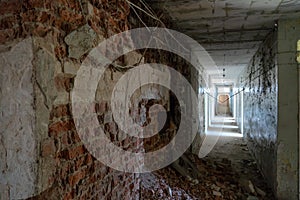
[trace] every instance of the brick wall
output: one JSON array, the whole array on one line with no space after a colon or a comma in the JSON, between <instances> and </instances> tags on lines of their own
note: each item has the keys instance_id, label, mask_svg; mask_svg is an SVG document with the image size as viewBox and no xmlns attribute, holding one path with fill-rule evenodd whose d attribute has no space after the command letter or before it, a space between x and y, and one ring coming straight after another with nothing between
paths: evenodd
<instances>
[{"instance_id":1,"label":"brick wall","mask_svg":"<svg viewBox=\"0 0 300 200\"><path fill-rule=\"evenodd\" d=\"M31 0L22 2L15 0L10 1L1 1L1 8L0 12L1 16L1 37L0 42L3 43L21 37L25 37L29 35L44 36L49 32L56 36L57 43L62 43L63 37L70 32L87 23L98 33L102 33L104 31L106 37L118 32L123 31L128 29L127 17L129 13L129 5L123 1L92 1L77 1L73 0L67 1L64 0L46 1ZM57 45L57 53L65 48Z\"/></svg>"},{"instance_id":2,"label":"brick wall","mask_svg":"<svg viewBox=\"0 0 300 200\"><path fill-rule=\"evenodd\" d=\"M199 69L195 69L191 64L183 58L173 53L161 50L148 50L146 51L142 50L138 51L145 56L145 63L159 63L173 68L180 72L186 80L188 80L198 98L198 102L199 106L198 110L199 114L199 128L190 150L194 154L198 155L205 131L205 120L204 97L204 93L200 93L199 86L203 89L207 87L207 76L198 58L198 55L193 53L192 51L189 59L193 62L198 64ZM174 136L180 124L180 107L177 97L171 92L169 92L170 99L164 100L160 103L167 108L168 114L168 123L160 133L160 134L145 141L144 142L146 151L150 149L154 150L165 146ZM145 27L145 23L149 27L157 27L173 29L179 31L170 16L166 15L167 11L160 7L153 7L156 16L158 16L159 20L154 19L150 16L137 9L133 12L130 12L130 22L132 28L141 27ZM180 88L179 81L171 78L171 83L173 87ZM177 48L179 49L182 44L178 43L179 44L172 44L173 50ZM137 5L142 7L144 6L137 1ZM182 105L184 109L186 105ZM136 17L139 16L141 20Z\"/></svg>"},{"instance_id":3,"label":"brick wall","mask_svg":"<svg viewBox=\"0 0 300 200\"><path fill-rule=\"evenodd\" d=\"M32 199L138 199L139 175L119 172L104 165L93 157L86 149L76 131L71 111L70 93L72 89L76 73L87 52L99 42L105 38L128 29L129 25L128 20L129 6L124 0L118 1L88 1L62 0L34 1L1 1L0 6L1 19L0 42L4 46L8 46L28 37L32 38L32 48L34 57L32 61L33 67L32 81L34 86L34 92L30 95L34 95L35 122L36 126L34 130L36 143L36 157L32 163L38 163L33 169L35 178L34 180L35 188L31 191ZM1 198L5 199L14 198L13 188L5 184L4 177L12 172L2 171L1 191L4 191ZM103 124L108 132L112 132L116 130L112 119ZM134 141L127 139L120 142L125 146L138 146ZM101 102L99 108L107 111L107 103ZM84 46L77 46L85 36ZM5 148L9 145L6 140ZM25 110L20 108L19 113ZM22 162L17 165L23 166Z\"/></svg>"},{"instance_id":4,"label":"brick wall","mask_svg":"<svg viewBox=\"0 0 300 200\"><path fill-rule=\"evenodd\" d=\"M125 0L80 0L43 0L11 1L1 1L0 5L1 21L0 40L1 52L7 52L17 43L25 38L30 38L28 45L33 55L30 61L32 65L31 80L33 91L31 97L34 114L32 133L35 147L31 152L34 156L31 162L33 188L27 193L32 195L31 199L139 199L139 175L135 174L119 172L108 167L98 161L88 152L76 130L72 113L71 95L77 71L90 50L103 40L117 33L133 28L144 26L139 19L130 12L130 8ZM136 123L143 125L149 124L149 107L155 104L161 104L167 111L167 122L159 135L146 139L139 139L135 137L127 136L122 132L113 118L110 100L113 89L118 80L126 71L119 71L110 66L99 83L97 89L95 107L91 109L97 113L99 124L105 130L105 134L115 145L134 152L139 151L154 151L169 143L180 123L180 112L179 103L173 93L165 88L154 84L135 92L131 100L132 106L130 112ZM179 57L169 52L152 50L131 52L119 58L116 63L120 65L136 65L144 63L159 63L172 66L184 75L187 80L192 81L190 64ZM6 169L1 173L0 192L4 199L14 198L16 188L11 188L4 178L12 173ZM138 11L148 26L155 25L159 23ZM171 27L168 16L161 15L163 11L159 11L158 14L168 27ZM6 144L2 147L6 150L10 144L8 140L0 141ZM19 106L17 112L23 114L26 110ZM17 145L12 151L14 155L21 146ZM16 166L25 167L22 162L16 161ZM198 82L194 80L194 88L197 93ZM15 158L7 157L4 162ZM171 80L176 86L177 80ZM14 132L10 128L7 132ZM197 80L198 74L194 74ZM2 112L6 112L3 108Z\"/></svg>"}]
</instances>

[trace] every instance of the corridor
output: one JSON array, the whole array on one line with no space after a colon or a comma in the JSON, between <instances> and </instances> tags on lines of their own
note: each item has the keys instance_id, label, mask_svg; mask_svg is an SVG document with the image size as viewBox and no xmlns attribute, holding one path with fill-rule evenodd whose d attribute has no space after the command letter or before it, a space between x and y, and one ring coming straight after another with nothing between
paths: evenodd
<instances>
[{"instance_id":1,"label":"corridor","mask_svg":"<svg viewBox=\"0 0 300 200\"><path fill-rule=\"evenodd\" d=\"M267 185L259 170L255 161L248 151L246 143L240 138L225 136L222 135L212 152L206 157L203 160L193 155L187 155L196 165L199 172L199 177L196 179L184 176L179 173L171 166L157 171L152 174L143 174L141 182L141 193L142 199L191 199L235 199L256 200L258 199L271 200L275 199L272 191Z\"/></svg>"},{"instance_id":2,"label":"corridor","mask_svg":"<svg viewBox=\"0 0 300 200\"><path fill-rule=\"evenodd\" d=\"M206 157L202 159L186 152L186 156L195 164L199 174L196 179L180 174L172 165L166 168L157 171L152 174L146 174L142 175L141 183L142 189L142 199L194 199L235 199L256 200L260 199L269 200L275 199L272 189L268 186L248 148L236 124L235 120L231 117L216 117L208 129L207 136L209 141L204 139L204 143L209 144L214 141L213 137L218 137L218 141Z\"/></svg>"},{"instance_id":3,"label":"corridor","mask_svg":"<svg viewBox=\"0 0 300 200\"><path fill-rule=\"evenodd\" d=\"M0 0L0 200L26 199L31 200L161 200L200 199L223 200L298 200L300 192L300 132L299 107L300 65L300 0L25 0Z\"/></svg>"}]
</instances>

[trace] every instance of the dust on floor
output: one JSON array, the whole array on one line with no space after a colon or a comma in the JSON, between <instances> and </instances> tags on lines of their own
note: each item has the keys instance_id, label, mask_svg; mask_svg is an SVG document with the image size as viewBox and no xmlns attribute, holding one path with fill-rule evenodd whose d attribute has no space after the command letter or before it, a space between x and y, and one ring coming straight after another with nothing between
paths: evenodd
<instances>
[{"instance_id":1,"label":"dust on floor","mask_svg":"<svg viewBox=\"0 0 300 200\"><path fill-rule=\"evenodd\" d=\"M275 200L271 190L267 186L247 148L247 147L242 138L221 137L212 152L206 157L200 160L197 156L190 154L185 154L195 165L200 172L198 178L194 179L188 176L182 176L171 166L162 169L154 172L141 175L141 199L146 200L164 199L177 200L181 199L194 200L198 199L217 200L221 200L226 199L231 200L235 199L240 200L255 200L259 199L266 200Z\"/></svg>"}]
</instances>

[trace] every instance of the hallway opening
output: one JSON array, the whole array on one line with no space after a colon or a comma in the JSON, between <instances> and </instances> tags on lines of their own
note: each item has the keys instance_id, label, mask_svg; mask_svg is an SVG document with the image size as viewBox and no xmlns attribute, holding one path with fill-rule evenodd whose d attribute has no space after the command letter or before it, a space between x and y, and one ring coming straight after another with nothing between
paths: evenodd
<instances>
[{"instance_id":1,"label":"hallway opening","mask_svg":"<svg viewBox=\"0 0 300 200\"><path fill-rule=\"evenodd\" d=\"M216 116L233 117L233 103L231 95L232 95L231 89L229 86L225 87L227 86L220 87L222 86L216 86L217 104L215 108L215 114Z\"/></svg>"},{"instance_id":2,"label":"hallway opening","mask_svg":"<svg viewBox=\"0 0 300 200\"><path fill-rule=\"evenodd\" d=\"M300 71L299 67L300 57L300 1L295 0L93 0L0 0L0 199L51 200L55 199L74 200L96 199L105 200L176 200L180 199L235 200L298 200L300 193Z\"/></svg>"}]
</instances>

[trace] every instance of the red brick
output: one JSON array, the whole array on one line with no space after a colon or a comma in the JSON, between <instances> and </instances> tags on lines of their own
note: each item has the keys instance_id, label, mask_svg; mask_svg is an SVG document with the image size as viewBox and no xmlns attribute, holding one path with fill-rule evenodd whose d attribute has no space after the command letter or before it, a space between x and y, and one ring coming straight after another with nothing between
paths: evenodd
<instances>
[{"instance_id":1,"label":"red brick","mask_svg":"<svg viewBox=\"0 0 300 200\"><path fill-rule=\"evenodd\" d=\"M60 12L60 16L63 21L68 22L72 24L77 24L75 25L83 24L84 19L83 15L82 15L78 13L73 12L67 9L61 9Z\"/></svg>"},{"instance_id":2,"label":"red brick","mask_svg":"<svg viewBox=\"0 0 300 200\"><path fill-rule=\"evenodd\" d=\"M109 25L113 27L118 27L118 25L114 18L110 17L109 16L108 21Z\"/></svg>"},{"instance_id":3,"label":"red brick","mask_svg":"<svg viewBox=\"0 0 300 200\"><path fill-rule=\"evenodd\" d=\"M41 156L57 155L53 158L57 168L54 179L58 184L53 184L51 191L46 191L50 195L45 198L38 196L38 198L43 199L51 198L51 199L102 199L109 198L109 192L113 189L104 184L99 184L99 179L103 179L106 176L112 177L116 176L116 171L105 166L92 157L81 144L80 138L76 132L74 121L65 119L71 118L71 105L62 105L54 108L51 112L50 120L56 122L49 125L49 135L51 138L43 143L41 147ZM79 0L29 0L25 1L13 0L5 0L11 5L18 3L18 5L5 7L4 3L0 3L0 12L11 13L15 13L14 16L2 15L2 19L0 25L6 31L0 32L0 42L5 42L20 37L25 37L29 35L36 35L43 37L50 32L53 36L53 41L49 41L55 48L56 57L61 60L65 60L67 56L67 48L63 41L66 34L82 25L85 21L81 11ZM89 24L99 34L111 35L124 30L128 29L128 24L127 19L129 8L128 4L123 0L117 1L103 0L89 0L93 2L100 9L95 9L96 16L90 16ZM62 75L55 77L55 83L59 90L71 91L73 79ZM97 112L102 112L101 120L103 121L104 117L104 113L110 109L107 102L103 102L97 107ZM63 150L55 154L57 150L55 144L54 140L58 140L62 145ZM120 189L120 194L123 193L122 198L128 196L133 192L126 188L127 191ZM109 181L114 181L114 185L123 184L123 180L109 178ZM117 130L115 124L109 124L108 129L112 132ZM87 176L87 184L78 184ZM109 30L106 30L106 23L109 23ZM88 1L83 0L83 5ZM52 198L54 192L56 198ZM50 183L54 180L52 176ZM90 111L94 112L95 107ZM115 188L115 192L120 188ZM21 13L21 7L24 8ZM58 122L56 120L63 120Z\"/></svg>"},{"instance_id":4,"label":"red brick","mask_svg":"<svg viewBox=\"0 0 300 200\"><path fill-rule=\"evenodd\" d=\"M37 22L37 15L38 15L37 11L33 10L29 10L25 12L22 12L20 15L22 19L23 24L25 22Z\"/></svg>"},{"instance_id":5,"label":"red brick","mask_svg":"<svg viewBox=\"0 0 300 200\"><path fill-rule=\"evenodd\" d=\"M96 176L94 175L90 176L89 177L88 183L91 184L96 182L97 180Z\"/></svg>"},{"instance_id":6,"label":"red brick","mask_svg":"<svg viewBox=\"0 0 300 200\"><path fill-rule=\"evenodd\" d=\"M85 164L88 165L92 163L94 159L93 158L91 154L87 154L85 158Z\"/></svg>"},{"instance_id":7,"label":"red brick","mask_svg":"<svg viewBox=\"0 0 300 200\"><path fill-rule=\"evenodd\" d=\"M58 153L58 158L60 159L69 160L69 150L67 149L65 150L64 150ZM57 163L60 163L60 161L59 159Z\"/></svg>"},{"instance_id":8,"label":"red brick","mask_svg":"<svg viewBox=\"0 0 300 200\"><path fill-rule=\"evenodd\" d=\"M61 7L67 7L68 5L68 1L66 0L58 0L54 1L57 2L55 3Z\"/></svg>"},{"instance_id":9,"label":"red brick","mask_svg":"<svg viewBox=\"0 0 300 200\"><path fill-rule=\"evenodd\" d=\"M15 35L15 30L13 29L8 29L6 30L0 31L0 44L3 43L4 43L13 39Z\"/></svg>"},{"instance_id":10,"label":"red brick","mask_svg":"<svg viewBox=\"0 0 300 200\"><path fill-rule=\"evenodd\" d=\"M68 192L64 195L63 200L70 200L74 199L74 190L73 190L69 192Z\"/></svg>"},{"instance_id":11,"label":"red brick","mask_svg":"<svg viewBox=\"0 0 300 200\"><path fill-rule=\"evenodd\" d=\"M44 1L38 0L28 0L27 3L27 5L31 8L40 8L44 6Z\"/></svg>"},{"instance_id":12,"label":"red brick","mask_svg":"<svg viewBox=\"0 0 300 200\"><path fill-rule=\"evenodd\" d=\"M63 7L67 7L74 10L80 11L81 9L81 7L79 1L75 0L56 0L57 4L61 4L58 6Z\"/></svg>"},{"instance_id":13,"label":"red brick","mask_svg":"<svg viewBox=\"0 0 300 200\"><path fill-rule=\"evenodd\" d=\"M63 24L63 21L58 17L51 15L50 19L48 21L49 25L53 26L54 27L55 27L60 30Z\"/></svg>"},{"instance_id":14,"label":"red brick","mask_svg":"<svg viewBox=\"0 0 300 200\"><path fill-rule=\"evenodd\" d=\"M69 183L72 187L76 185L80 180L84 178L86 174L86 170L84 168L83 170L75 172L75 173L69 176L68 181Z\"/></svg>"},{"instance_id":15,"label":"red brick","mask_svg":"<svg viewBox=\"0 0 300 200\"><path fill-rule=\"evenodd\" d=\"M123 3L123 4L118 6L119 8L122 12L120 13L124 13L128 16L130 13L130 5L127 3Z\"/></svg>"},{"instance_id":16,"label":"red brick","mask_svg":"<svg viewBox=\"0 0 300 200\"><path fill-rule=\"evenodd\" d=\"M44 157L51 156L49 155L54 155L56 150L55 143L54 145L54 140L52 139L47 139L49 140L45 140L42 144L42 150L41 155Z\"/></svg>"},{"instance_id":17,"label":"red brick","mask_svg":"<svg viewBox=\"0 0 300 200\"><path fill-rule=\"evenodd\" d=\"M48 177L48 185L51 185L55 182L56 178L54 174L52 174L52 175Z\"/></svg>"},{"instance_id":18,"label":"red brick","mask_svg":"<svg viewBox=\"0 0 300 200\"><path fill-rule=\"evenodd\" d=\"M75 170L77 170L81 168L82 166L86 165L85 161L85 157L83 156L79 158L75 161Z\"/></svg>"},{"instance_id":19,"label":"red brick","mask_svg":"<svg viewBox=\"0 0 300 200\"><path fill-rule=\"evenodd\" d=\"M50 120L52 120L54 118L59 118L69 116L71 116L70 105L68 104L66 105L60 105L54 108L53 109L50 114Z\"/></svg>"},{"instance_id":20,"label":"red brick","mask_svg":"<svg viewBox=\"0 0 300 200\"><path fill-rule=\"evenodd\" d=\"M68 92L70 92L73 87L74 77L74 75L66 74L60 74L56 76L55 79L54 78L56 88L60 91L64 90Z\"/></svg>"},{"instance_id":21,"label":"red brick","mask_svg":"<svg viewBox=\"0 0 300 200\"><path fill-rule=\"evenodd\" d=\"M59 176L60 174L61 178L66 178L68 175L70 171L70 169L71 167L69 162L64 162L64 164L60 165L61 168Z\"/></svg>"},{"instance_id":22,"label":"red brick","mask_svg":"<svg viewBox=\"0 0 300 200\"><path fill-rule=\"evenodd\" d=\"M81 138L79 136L76 132L72 131L70 134L70 136L71 140L75 143L81 142Z\"/></svg>"},{"instance_id":23,"label":"red brick","mask_svg":"<svg viewBox=\"0 0 300 200\"><path fill-rule=\"evenodd\" d=\"M40 37L42 37L46 36L46 35L51 29L51 27L42 25L38 25L38 27L37 25L33 31L32 30L34 36L35 35Z\"/></svg>"},{"instance_id":24,"label":"red brick","mask_svg":"<svg viewBox=\"0 0 300 200\"><path fill-rule=\"evenodd\" d=\"M67 147L70 143L68 135L68 133L64 133L66 134L63 134L61 138L61 143L65 146L63 147Z\"/></svg>"},{"instance_id":25,"label":"red brick","mask_svg":"<svg viewBox=\"0 0 300 200\"><path fill-rule=\"evenodd\" d=\"M0 29L0 44L4 43L8 40L7 39L6 31L1 31Z\"/></svg>"},{"instance_id":26,"label":"red brick","mask_svg":"<svg viewBox=\"0 0 300 200\"><path fill-rule=\"evenodd\" d=\"M7 14L17 14L21 12L21 5L20 1L16 0L9 0L11 1L0 2L0 14L1 16Z\"/></svg>"},{"instance_id":27,"label":"red brick","mask_svg":"<svg viewBox=\"0 0 300 200\"><path fill-rule=\"evenodd\" d=\"M18 25L18 21L19 22L16 15L11 16L5 17L4 18L0 20L0 28L1 30L13 28L14 26Z\"/></svg>"},{"instance_id":28,"label":"red brick","mask_svg":"<svg viewBox=\"0 0 300 200\"><path fill-rule=\"evenodd\" d=\"M42 12L40 12L37 19L38 22L43 23L47 22L51 17L51 14L48 13L44 11Z\"/></svg>"},{"instance_id":29,"label":"red brick","mask_svg":"<svg viewBox=\"0 0 300 200\"><path fill-rule=\"evenodd\" d=\"M56 0L55 1L53 0L26 0L27 1L23 1L23 6L27 9L36 9L36 10L40 8L45 9L54 9L53 4Z\"/></svg>"},{"instance_id":30,"label":"red brick","mask_svg":"<svg viewBox=\"0 0 300 200\"><path fill-rule=\"evenodd\" d=\"M78 157L84 154L86 151L83 145L79 145L81 146L78 146L74 148L69 150L69 159L75 159L73 158Z\"/></svg>"},{"instance_id":31,"label":"red brick","mask_svg":"<svg viewBox=\"0 0 300 200\"><path fill-rule=\"evenodd\" d=\"M75 128L74 122L71 120L67 120L69 121L63 121L57 122L53 124L52 123L49 127L49 135L52 136L56 137L57 135L61 134L70 130L74 130Z\"/></svg>"},{"instance_id":32,"label":"red brick","mask_svg":"<svg viewBox=\"0 0 300 200\"><path fill-rule=\"evenodd\" d=\"M65 45L60 45L56 46L54 50L55 50L55 54L57 58L62 59L66 57L67 56L67 52L66 47Z\"/></svg>"}]
</instances>

